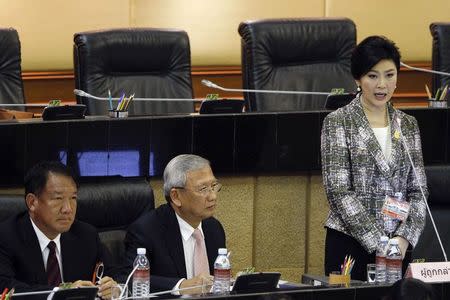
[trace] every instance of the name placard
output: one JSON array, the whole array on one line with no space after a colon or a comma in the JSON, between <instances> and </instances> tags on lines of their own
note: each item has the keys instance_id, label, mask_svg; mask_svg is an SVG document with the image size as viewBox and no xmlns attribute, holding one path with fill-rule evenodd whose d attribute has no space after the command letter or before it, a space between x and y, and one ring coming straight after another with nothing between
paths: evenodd
<instances>
[{"instance_id":1,"label":"name placard","mask_svg":"<svg viewBox=\"0 0 450 300\"><path fill-rule=\"evenodd\" d=\"M406 277L410 277L421 280L425 282L450 282L450 262L425 262L423 263L410 263L407 273Z\"/></svg>"}]
</instances>

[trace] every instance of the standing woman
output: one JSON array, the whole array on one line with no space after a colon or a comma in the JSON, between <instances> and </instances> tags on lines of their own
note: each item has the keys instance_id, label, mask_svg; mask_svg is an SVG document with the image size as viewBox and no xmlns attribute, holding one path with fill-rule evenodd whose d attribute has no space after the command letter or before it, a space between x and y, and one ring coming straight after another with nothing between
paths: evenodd
<instances>
[{"instance_id":1,"label":"standing woman","mask_svg":"<svg viewBox=\"0 0 450 300\"><path fill-rule=\"evenodd\" d=\"M346 255L351 255L356 262L351 274L353 279L366 280L366 264L375 262L375 251L381 236L386 235L398 240L404 259L404 266L410 261L409 254L405 260L406 249L410 246L415 246L425 225L426 207L419 186L423 188L426 198L428 195L421 148L419 129L416 119L394 108L390 101L396 87L398 73L400 66L400 53L393 42L381 36L371 36L362 41L354 50L351 61L351 72L358 86L358 94L351 103L329 114L322 123L321 148L323 181L330 207L330 211L325 226L327 230L325 248L325 274L335 271L339 271ZM397 221L390 233L381 210L386 197L394 197L410 204L409 213L404 221ZM416 178L403 143L407 144L418 178Z\"/></svg>"}]
</instances>

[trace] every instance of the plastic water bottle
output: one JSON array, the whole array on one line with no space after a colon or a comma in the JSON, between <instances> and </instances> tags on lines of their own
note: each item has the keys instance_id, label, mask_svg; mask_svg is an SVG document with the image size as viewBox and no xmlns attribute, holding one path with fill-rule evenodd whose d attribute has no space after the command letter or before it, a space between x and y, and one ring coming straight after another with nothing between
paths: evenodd
<instances>
[{"instance_id":1,"label":"plastic water bottle","mask_svg":"<svg viewBox=\"0 0 450 300\"><path fill-rule=\"evenodd\" d=\"M218 255L215 261L214 266L214 279L213 292L219 294L229 293L230 289L231 273L231 264L229 259L227 256L227 248L218 248Z\"/></svg>"},{"instance_id":2,"label":"plastic water bottle","mask_svg":"<svg viewBox=\"0 0 450 300\"><path fill-rule=\"evenodd\" d=\"M388 246L388 250L386 254L386 277L388 283L394 283L402 278L402 254L399 248L398 244L398 240L391 239Z\"/></svg>"},{"instance_id":3,"label":"plastic water bottle","mask_svg":"<svg viewBox=\"0 0 450 300\"><path fill-rule=\"evenodd\" d=\"M386 215L383 215L384 227L384 231L392 238L393 233L394 233L398 226L400 222L399 220ZM404 201L403 197L401 192L396 192L394 195L394 197L401 201Z\"/></svg>"},{"instance_id":4,"label":"plastic water bottle","mask_svg":"<svg viewBox=\"0 0 450 300\"><path fill-rule=\"evenodd\" d=\"M386 281L386 255L389 238L386 236L382 236L377 246L376 255L376 282L381 283L385 283Z\"/></svg>"},{"instance_id":5,"label":"plastic water bottle","mask_svg":"<svg viewBox=\"0 0 450 300\"><path fill-rule=\"evenodd\" d=\"M137 255L135 259L133 264L133 268L138 266L136 270L133 275L132 292L132 297L140 297L147 296L150 292L150 266L149 261L146 256L146 248L137 248Z\"/></svg>"}]
</instances>

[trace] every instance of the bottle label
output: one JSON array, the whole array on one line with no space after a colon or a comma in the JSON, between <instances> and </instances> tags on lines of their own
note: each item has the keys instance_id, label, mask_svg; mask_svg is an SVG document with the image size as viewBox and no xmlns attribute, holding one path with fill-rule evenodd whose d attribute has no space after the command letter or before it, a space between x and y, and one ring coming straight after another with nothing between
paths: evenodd
<instances>
[{"instance_id":1,"label":"bottle label","mask_svg":"<svg viewBox=\"0 0 450 300\"><path fill-rule=\"evenodd\" d=\"M406 201L402 201L401 199L391 196L386 195L385 201L382 208L381 212L385 215L397 220L404 221L406 220L409 214L410 208L410 203Z\"/></svg>"},{"instance_id":2,"label":"bottle label","mask_svg":"<svg viewBox=\"0 0 450 300\"><path fill-rule=\"evenodd\" d=\"M231 269L215 269L214 272L214 277L227 278L231 278Z\"/></svg>"},{"instance_id":3,"label":"bottle label","mask_svg":"<svg viewBox=\"0 0 450 300\"><path fill-rule=\"evenodd\" d=\"M386 258L382 256L376 256L376 265L385 265L386 263Z\"/></svg>"},{"instance_id":4,"label":"bottle label","mask_svg":"<svg viewBox=\"0 0 450 300\"><path fill-rule=\"evenodd\" d=\"M149 269L136 269L136 270L133 275L133 278L137 278L144 279L148 278L150 276L150 272Z\"/></svg>"},{"instance_id":5,"label":"bottle label","mask_svg":"<svg viewBox=\"0 0 450 300\"><path fill-rule=\"evenodd\" d=\"M386 261L387 267L391 267L400 268L402 267L402 260L400 259L387 259Z\"/></svg>"}]
</instances>

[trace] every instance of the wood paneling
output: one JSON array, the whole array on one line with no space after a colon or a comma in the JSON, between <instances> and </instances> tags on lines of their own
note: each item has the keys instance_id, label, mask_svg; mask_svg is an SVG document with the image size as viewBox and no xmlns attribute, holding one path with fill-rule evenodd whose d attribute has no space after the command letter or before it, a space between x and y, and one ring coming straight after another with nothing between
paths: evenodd
<instances>
[{"instance_id":1,"label":"wood paneling","mask_svg":"<svg viewBox=\"0 0 450 300\"><path fill-rule=\"evenodd\" d=\"M66 71L26 72L23 72L23 78L25 93L26 103L35 103L44 104L53 99L59 99L66 104L77 103L73 91L75 87L73 70ZM239 92L227 92L206 87L201 84L201 79L207 79L223 87L237 89L242 88L241 70L240 66L206 66L202 67L192 67L192 77L194 93L194 98L204 98L208 93L218 94L222 98L241 98L244 96ZM396 93L394 95L393 101L398 106L427 106L427 96L425 92L425 83L431 88L431 74L408 69L402 67L399 76ZM430 62L417 62L409 64L415 67L430 69Z\"/></svg>"}]
</instances>

